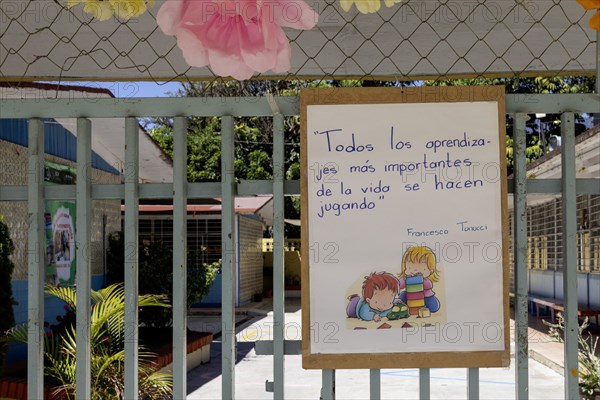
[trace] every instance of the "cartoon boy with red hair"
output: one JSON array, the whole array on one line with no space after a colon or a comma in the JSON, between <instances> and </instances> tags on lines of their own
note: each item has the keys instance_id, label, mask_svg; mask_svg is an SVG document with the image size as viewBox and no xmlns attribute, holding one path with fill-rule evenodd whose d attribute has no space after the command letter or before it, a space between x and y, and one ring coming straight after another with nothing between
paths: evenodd
<instances>
[{"instance_id":1,"label":"cartoon boy with red hair","mask_svg":"<svg viewBox=\"0 0 600 400\"><path fill-rule=\"evenodd\" d=\"M357 318L368 321L372 320L377 322L388 315L392 310L397 300L397 296L400 290L398 279L392 274L385 272L378 273L374 272L365 278L362 288L362 298L357 295L350 296L347 312L348 316Z\"/></svg>"}]
</instances>

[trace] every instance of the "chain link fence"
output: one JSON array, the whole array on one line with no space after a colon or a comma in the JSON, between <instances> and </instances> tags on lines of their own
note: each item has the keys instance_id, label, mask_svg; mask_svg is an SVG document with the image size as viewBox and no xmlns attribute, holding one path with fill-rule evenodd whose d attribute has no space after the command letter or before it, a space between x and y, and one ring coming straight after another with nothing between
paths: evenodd
<instances>
[{"instance_id":1,"label":"chain link fence","mask_svg":"<svg viewBox=\"0 0 600 400\"><path fill-rule=\"evenodd\" d=\"M319 21L315 28L305 31L285 29L292 48L292 69L286 74L260 74L258 78L297 79L375 79L396 80L441 79L449 77L492 77L582 75L596 72L596 32L587 25L593 12L587 12L574 0L551 1L545 0L459 0L455 1L407 0L388 8L383 5L377 14L360 14L353 6L348 13L342 10L337 0L308 0L308 4L319 13ZM67 9L65 0L1 0L0 5L0 80L9 81L54 80L146 80L159 82L172 81L212 80L216 77L209 68L190 68L185 62L173 36L164 36L156 22L156 15L163 2L159 1L143 15L123 22L115 18L100 22L84 12L81 5ZM288 2L283 11L286 18L300 18L293 2Z\"/></svg>"}]
</instances>

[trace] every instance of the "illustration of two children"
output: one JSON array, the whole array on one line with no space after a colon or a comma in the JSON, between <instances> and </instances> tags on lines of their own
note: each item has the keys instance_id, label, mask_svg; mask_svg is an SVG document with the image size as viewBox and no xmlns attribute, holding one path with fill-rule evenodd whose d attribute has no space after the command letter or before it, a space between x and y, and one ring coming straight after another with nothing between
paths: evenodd
<instances>
[{"instance_id":1,"label":"illustration of two children","mask_svg":"<svg viewBox=\"0 0 600 400\"><path fill-rule=\"evenodd\" d=\"M401 271L397 278L393 274L386 272L374 272L365 278L362 287L362 296L354 295L350 296L346 315L368 321L372 320L376 322L389 315L396 304L407 304L407 297L406 284L407 278L421 276L423 281L423 294L425 306L431 314L440 310L440 303L433 290L433 282L439 282L439 273L436 269L436 259L432 250L425 246L415 246L408 249L403 256L402 261Z\"/></svg>"}]
</instances>

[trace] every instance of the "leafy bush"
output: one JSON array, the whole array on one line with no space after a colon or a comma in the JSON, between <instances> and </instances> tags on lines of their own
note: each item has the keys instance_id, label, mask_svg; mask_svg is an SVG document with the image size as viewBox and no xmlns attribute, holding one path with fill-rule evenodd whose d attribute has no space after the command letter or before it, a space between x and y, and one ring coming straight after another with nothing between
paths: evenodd
<instances>
[{"instance_id":1,"label":"leafy bush","mask_svg":"<svg viewBox=\"0 0 600 400\"><path fill-rule=\"evenodd\" d=\"M172 264L173 254L172 249L157 241L144 243L140 242L139 247L139 294L146 294L167 295L169 304L172 304ZM188 309L193 304L202 300L207 294L221 266L221 261L209 264L201 263L200 251L188 250L187 259L187 303ZM124 235L120 232L114 232L109 235L107 258L108 269L107 273L109 283L124 282ZM148 310L142 308L139 315L140 323L150 327L163 328L172 325L172 313L169 309L158 310L154 309Z\"/></svg>"},{"instance_id":2,"label":"leafy bush","mask_svg":"<svg viewBox=\"0 0 600 400\"><path fill-rule=\"evenodd\" d=\"M91 400L115 399L122 399L124 395L124 300L125 296L123 284L116 284L97 291L91 291L92 303L90 308L91 386ZM47 382L56 385L56 392L68 399L75 398L76 335L76 326L70 325L63 336L44 336L44 355L45 363L44 374ZM157 371L156 366L151 360L154 355L143 350L139 352L139 397L143 399L165 399L171 394L172 380L171 375ZM62 300L74 311L76 306L76 293L73 288L47 286L45 292ZM28 334L27 327L24 323L11 329L6 340L18 343L27 343ZM163 298L153 295L139 296L139 306L150 307L168 307Z\"/></svg>"},{"instance_id":3,"label":"leafy bush","mask_svg":"<svg viewBox=\"0 0 600 400\"><path fill-rule=\"evenodd\" d=\"M584 336L584 331L589 325L587 316L578 331L578 345L579 385L580 391L584 399L596 399L600 394L600 357L596 351L598 340L591 335ZM549 332L550 337L560 342L564 342L563 335L565 326L563 314L558 312L556 325L545 321L543 322L550 327Z\"/></svg>"},{"instance_id":4,"label":"leafy bush","mask_svg":"<svg viewBox=\"0 0 600 400\"><path fill-rule=\"evenodd\" d=\"M76 313L74 309L67 305L64 306L65 314L61 316L56 316L57 324L50 324L46 322L45 326L49 327L50 331L51 331L53 336L57 337L66 335L70 328L76 324Z\"/></svg>"},{"instance_id":5,"label":"leafy bush","mask_svg":"<svg viewBox=\"0 0 600 400\"><path fill-rule=\"evenodd\" d=\"M16 304L12 295L12 287L11 282L14 265L10 257L14 250L14 244L10 236L8 228L0 215L0 336L15 324L14 318L13 305ZM0 376L1 376L4 363L4 359L6 354L6 345L0 342Z\"/></svg>"}]
</instances>

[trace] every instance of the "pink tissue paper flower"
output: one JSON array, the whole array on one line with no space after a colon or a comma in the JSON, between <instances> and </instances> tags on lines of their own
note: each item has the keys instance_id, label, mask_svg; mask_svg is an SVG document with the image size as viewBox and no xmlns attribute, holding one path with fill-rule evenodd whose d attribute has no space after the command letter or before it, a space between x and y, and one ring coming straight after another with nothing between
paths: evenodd
<instances>
[{"instance_id":1,"label":"pink tissue paper flower","mask_svg":"<svg viewBox=\"0 0 600 400\"><path fill-rule=\"evenodd\" d=\"M318 21L318 14L302 0L167 0L158 12L157 23L165 34L177 36L177 45L182 51L186 62L191 66L201 67L209 65L215 74L221 76L230 76L239 80L249 79L255 72L261 73L271 70L275 72L285 72L290 69L291 49L287 38L282 28L312 29Z\"/></svg>"}]
</instances>

